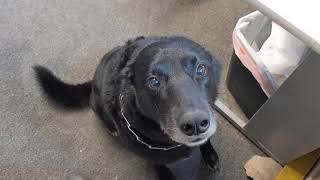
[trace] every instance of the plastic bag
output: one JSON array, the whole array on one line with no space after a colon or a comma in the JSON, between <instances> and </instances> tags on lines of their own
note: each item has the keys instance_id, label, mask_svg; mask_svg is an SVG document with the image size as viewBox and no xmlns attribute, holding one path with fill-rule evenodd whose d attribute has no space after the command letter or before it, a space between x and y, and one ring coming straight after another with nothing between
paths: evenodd
<instances>
[{"instance_id":1,"label":"plastic bag","mask_svg":"<svg viewBox=\"0 0 320 180\"><path fill-rule=\"evenodd\" d=\"M268 97L272 96L285 79L294 71L299 64L303 56L308 49L303 42L299 40L275 23L269 18L258 11L256 11L239 19L233 33L233 43L235 52L243 64L252 74L260 85L263 90Z\"/></svg>"}]
</instances>

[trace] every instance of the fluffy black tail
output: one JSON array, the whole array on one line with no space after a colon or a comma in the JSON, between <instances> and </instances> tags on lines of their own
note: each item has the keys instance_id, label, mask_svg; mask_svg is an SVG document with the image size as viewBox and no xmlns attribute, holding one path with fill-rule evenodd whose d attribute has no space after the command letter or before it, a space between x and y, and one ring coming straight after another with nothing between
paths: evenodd
<instances>
[{"instance_id":1,"label":"fluffy black tail","mask_svg":"<svg viewBox=\"0 0 320 180\"><path fill-rule=\"evenodd\" d=\"M60 107L72 109L78 109L86 107L89 105L89 101L91 90L91 81L82 84L74 85L64 83L63 81L58 78L49 70L42 66L38 65L37 65L33 67L33 68L36 74L36 77L41 87L49 98L50 100L54 101L56 105Z\"/></svg>"}]
</instances>

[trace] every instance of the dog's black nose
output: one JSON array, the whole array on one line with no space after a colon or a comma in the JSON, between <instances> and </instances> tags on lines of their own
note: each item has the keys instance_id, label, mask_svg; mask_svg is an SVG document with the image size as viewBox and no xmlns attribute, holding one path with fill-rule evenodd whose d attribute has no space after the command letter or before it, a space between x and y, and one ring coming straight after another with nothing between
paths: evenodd
<instances>
[{"instance_id":1,"label":"dog's black nose","mask_svg":"<svg viewBox=\"0 0 320 180\"><path fill-rule=\"evenodd\" d=\"M198 135L207 131L210 125L210 123L209 118L205 117L204 113L195 113L193 114L187 114L182 117L183 119L180 127L183 133L189 136L196 135Z\"/></svg>"}]
</instances>

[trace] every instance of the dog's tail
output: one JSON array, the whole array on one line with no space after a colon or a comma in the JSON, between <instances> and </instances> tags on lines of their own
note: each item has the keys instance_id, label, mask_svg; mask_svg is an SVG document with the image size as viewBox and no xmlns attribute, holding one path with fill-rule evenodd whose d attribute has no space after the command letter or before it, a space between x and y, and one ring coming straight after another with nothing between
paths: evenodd
<instances>
[{"instance_id":1,"label":"dog's tail","mask_svg":"<svg viewBox=\"0 0 320 180\"><path fill-rule=\"evenodd\" d=\"M54 75L51 71L44 67L39 65L37 65L33 67L33 68L36 74L36 77L39 84L43 90L50 100L52 100L57 105L60 107L70 109L79 109L87 107L89 105L89 101L91 90L91 81L81 84L74 85L68 84L64 82Z\"/></svg>"}]
</instances>

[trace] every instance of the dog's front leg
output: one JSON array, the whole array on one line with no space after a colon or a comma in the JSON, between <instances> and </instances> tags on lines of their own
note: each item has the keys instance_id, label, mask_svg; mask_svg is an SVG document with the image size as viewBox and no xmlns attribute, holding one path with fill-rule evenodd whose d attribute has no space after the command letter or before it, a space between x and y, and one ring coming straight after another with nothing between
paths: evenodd
<instances>
[{"instance_id":1,"label":"dog's front leg","mask_svg":"<svg viewBox=\"0 0 320 180\"><path fill-rule=\"evenodd\" d=\"M202 175L200 171L201 169L202 162L200 148L198 147L194 147L191 152L190 156L165 165L170 171L174 177L175 180L203 180L205 179L200 176Z\"/></svg>"},{"instance_id":2,"label":"dog's front leg","mask_svg":"<svg viewBox=\"0 0 320 180\"><path fill-rule=\"evenodd\" d=\"M210 140L209 139L206 143L200 146L200 150L202 154L202 156L204 160L207 164L211 171L215 172L219 170L219 158L217 153L213 147L210 142Z\"/></svg>"},{"instance_id":3,"label":"dog's front leg","mask_svg":"<svg viewBox=\"0 0 320 180\"><path fill-rule=\"evenodd\" d=\"M176 179L169 168L167 167L165 166L167 165L155 165L155 169L157 174L159 178L159 180L176 180Z\"/></svg>"}]
</instances>

